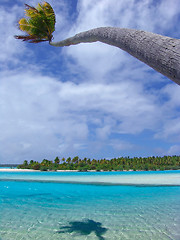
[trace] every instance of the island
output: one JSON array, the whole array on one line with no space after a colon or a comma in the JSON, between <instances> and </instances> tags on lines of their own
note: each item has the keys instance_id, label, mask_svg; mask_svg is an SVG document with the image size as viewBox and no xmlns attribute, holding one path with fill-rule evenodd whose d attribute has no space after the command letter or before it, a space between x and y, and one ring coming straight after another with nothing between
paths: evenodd
<instances>
[{"instance_id":1,"label":"island","mask_svg":"<svg viewBox=\"0 0 180 240\"><path fill-rule=\"evenodd\" d=\"M29 169L45 171L67 170L88 171L131 171L143 171L154 170L152 171L161 170L176 170L180 169L180 156L167 156L159 157L161 156L141 157L132 157L134 158L126 157L121 157L109 159L101 159L99 160L87 158L86 157L82 159L77 156L73 158L69 157L65 160L64 156L61 160L58 156L53 160L55 161L44 159L40 162L32 160L29 163L26 159L22 164L20 164L16 167L19 169Z\"/></svg>"}]
</instances>

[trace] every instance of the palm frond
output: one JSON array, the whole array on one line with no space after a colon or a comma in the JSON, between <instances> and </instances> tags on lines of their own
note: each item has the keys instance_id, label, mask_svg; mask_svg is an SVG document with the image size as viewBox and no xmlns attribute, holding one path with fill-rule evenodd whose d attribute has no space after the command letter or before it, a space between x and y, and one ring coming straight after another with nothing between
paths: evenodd
<instances>
[{"instance_id":1,"label":"palm frond","mask_svg":"<svg viewBox=\"0 0 180 240\"><path fill-rule=\"evenodd\" d=\"M25 14L26 16L32 18L30 17L34 17L38 14L39 14L38 10L35 8L27 4L25 4L26 8L25 10Z\"/></svg>"},{"instance_id":2,"label":"palm frond","mask_svg":"<svg viewBox=\"0 0 180 240\"><path fill-rule=\"evenodd\" d=\"M17 39L19 39L23 41L28 41L30 43L37 43L45 41L48 41L48 39L38 39L37 36L33 36L32 34L32 36L28 35L29 36L19 35L18 35L13 36Z\"/></svg>"},{"instance_id":3,"label":"palm frond","mask_svg":"<svg viewBox=\"0 0 180 240\"><path fill-rule=\"evenodd\" d=\"M31 24L31 22L24 18L23 18L19 20L19 26L20 30L24 31L30 34L31 34L33 28L37 28L35 25Z\"/></svg>"},{"instance_id":4,"label":"palm frond","mask_svg":"<svg viewBox=\"0 0 180 240\"><path fill-rule=\"evenodd\" d=\"M32 7L27 4L24 5L26 6L25 13L27 17L28 18L23 18L19 20L19 29L27 33L27 35L23 37L24 36L15 36L16 39L21 39L25 41L36 43L44 41L51 41L52 37L53 37L52 34L55 30L55 22L56 22L55 18L55 14L53 9L49 3L45 2L44 1L41 5L39 2L36 8Z\"/></svg>"}]
</instances>

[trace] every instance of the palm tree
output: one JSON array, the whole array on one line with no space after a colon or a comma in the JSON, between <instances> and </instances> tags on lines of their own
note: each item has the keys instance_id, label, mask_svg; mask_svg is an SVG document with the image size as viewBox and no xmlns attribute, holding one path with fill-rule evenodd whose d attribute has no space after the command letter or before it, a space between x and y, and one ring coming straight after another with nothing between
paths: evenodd
<instances>
[{"instance_id":1,"label":"palm tree","mask_svg":"<svg viewBox=\"0 0 180 240\"><path fill-rule=\"evenodd\" d=\"M22 23L26 20L23 19L19 22L21 30L25 31L30 35L23 38L22 36L15 37L19 39L27 40L34 39L29 42L49 41L50 46L60 47L74 45L81 43L90 43L98 41L104 43L117 47L127 52L131 55L150 66L154 69L167 77L176 83L180 85L180 39L171 38L157 34L143 31L139 30L123 28L107 27L102 27L79 33L74 36L58 42L52 42L52 33L54 30L55 21L55 17L54 12L52 8L48 3L44 3L47 9L51 9L50 15L46 15L46 10L39 4L43 9L41 12L39 7L35 9L39 12L36 16L38 15L38 21L31 21L31 17L33 19L36 11L28 5L29 11L33 12L33 14L28 14L30 26L28 25L26 28L26 21L24 26ZM47 21L45 16L48 16ZM42 19L42 22L39 20Z\"/></svg>"},{"instance_id":2,"label":"palm tree","mask_svg":"<svg viewBox=\"0 0 180 240\"><path fill-rule=\"evenodd\" d=\"M27 18L23 18L19 20L19 29L27 33L26 37L21 35L20 36L16 35L15 38L18 39L22 39L23 41L27 41L31 43L36 43L44 41L51 41L53 36L52 35L55 29L55 14L50 4L46 2L42 3L44 4L38 4L36 8L32 7L27 4L25 4L26 8L25 10Z\"/></svg>"},{"instance_id":3,"label":"palm tree","mask_svg":"<svg viewBox=\"0 0 180 240\"><path fill-rule=\"evenodd\" d=\"M60 160L57 156L54 161L55 164L59 164L60 162Z\"/></svg>"},{"instance_id":4,"label":"palm tree","mask_svg":"<svg viewBox=\"0 0 180 240\"><path fill-rule=\"evenodd\" d=\"M71 157L68 157L66 161L69 165L71 162Z\"/></svg>"}]
</instances>

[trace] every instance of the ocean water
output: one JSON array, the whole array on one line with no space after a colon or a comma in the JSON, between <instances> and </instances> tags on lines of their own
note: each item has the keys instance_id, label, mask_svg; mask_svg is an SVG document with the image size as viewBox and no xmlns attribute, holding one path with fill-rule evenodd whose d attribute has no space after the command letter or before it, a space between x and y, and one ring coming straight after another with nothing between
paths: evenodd
<instances>
[{"instance_id":1,"label":"ocean water","mask_svg":"<svg viewBox=\"0 0 180 240\"><path fill-rule=\"evenodd\" d=\"M152 172L142 173L62 173L41 173L10 173L0 172L0 240L34 240L38 239L45 240L87 240L137 240L180 240L180 186L128 186L90 184L82 184L41 181L44 177L53 179L63 176L73 177L73 178L86 176L94 178L100 175L106 176L112 176L120 174L128 174L132 175L145 174L152 174ZM36 182L31 181L30 177L36 179ZM163 174L170 174L170 172L164 172ZM157 172L153 174L161 174Z\"/></svg>"}]
</instances>

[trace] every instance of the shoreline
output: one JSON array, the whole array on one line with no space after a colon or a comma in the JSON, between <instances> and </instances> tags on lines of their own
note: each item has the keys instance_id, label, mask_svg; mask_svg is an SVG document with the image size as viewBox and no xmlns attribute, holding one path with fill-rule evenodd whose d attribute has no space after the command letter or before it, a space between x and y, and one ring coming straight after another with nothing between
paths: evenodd
<instances>
[{"instance_id":1,"label":"shoreline","mask_svg":"<svg viewBox=\"0 0 180 240\"><path fill-rule=\"evenodd\" d=\"M49 171L34 170L32 169L14 169L4 168L0 168L0 172L80 172L77 170L63 170ZM91 170L89 171L93 171L95 172L97 171Z\"/></svg>"},{"instance_id":2,"label":"shoreline","mask_svg":"<svg viewBox=\"0 0 180 240\"><path fill-rule=\"evenodd\" d=\"M172 169L164 170L138 170L134 171L133 169L127 170L115 170L107 171L99 170L101 171L91 170L83 171L75 170L49 170L45 171L30 169L24 169L8 168L0 168L0 172L79 172L83 173L84 172L84 173L89 172L98 172L96 173L101 172L157 172L162 171L160 172L169 171L180 171L180 169L175 169L177 170Z\"/></svg>"}]
</instances>

